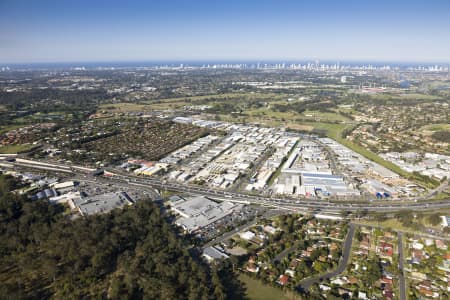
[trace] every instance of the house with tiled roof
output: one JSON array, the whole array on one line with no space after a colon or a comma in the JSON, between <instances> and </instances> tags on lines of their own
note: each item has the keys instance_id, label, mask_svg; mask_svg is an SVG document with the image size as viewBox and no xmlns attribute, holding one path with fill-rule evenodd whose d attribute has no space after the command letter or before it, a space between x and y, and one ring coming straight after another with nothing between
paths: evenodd
<instances>
[{"instance_id":1,"label":"house with tiled roof","mask_svg":"<svg viewBox=\"0 0 450 300\"><path fill-rule=\"evenodd\" d=\"M447 246L444 241L440 240L435 240L435 244L437 249L443 250L447 250Z\"/></svg>"},{"instance_id":2,"label":"house with tiled roof","mask_svg":"<svg viewBox=\"0 0 450 300\"><path fill-rule=\"evenodd\" d=\"M381 242L378 243L376 250L377 254L378 254L383 257L385 257L391 260L394 252L394 248L393 244L381 241Z\"/></svg>"},{"instance_id":3,"label":"house with tiled roof","mask_svg":"<svg viewBox=\"0 0 450 300\"><path fill-rule=\"evenodd\" d=\"M280 276L278 282L279 284L283 286L287 284L289 281L289 276L285 274L281 275Z\"/></svg>"}]
</instances>

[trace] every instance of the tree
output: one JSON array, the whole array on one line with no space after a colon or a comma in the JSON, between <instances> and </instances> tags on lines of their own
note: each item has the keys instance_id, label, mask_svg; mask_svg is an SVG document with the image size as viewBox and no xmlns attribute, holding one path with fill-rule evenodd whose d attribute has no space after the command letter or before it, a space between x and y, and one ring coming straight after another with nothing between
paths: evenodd
<instances>
[{"instance_id":1,"label":"tree","mask_svg":"<svg viewBox=\"0 0 450 300\"><path fill-rule=\"evenodd\" d=\"M242 299L245 293L234 273L231 264L222 265L211 271L209 267L201 260L199 253L187 252L186 240L182 237L177 236L177 230L167 222L159 207L151 201L141 201L134 206L115 210L110 213L71 220L62 215L63 207L43 201L34 201L9 193L16 184L8 177L0 175L0 269L5 280L0 281L0 290L3 295L14 298L100 298L125 299ZM25 290L24 283L34 288ZM21 296L13 291L21 291Z\"/></svg>"},{"instance_id":2,"label":"tree","mask_svg":"<svg viewBox=\"0 0 450 300\"><path fill-rule=\"evenodd\" d=\"M355 231L355 238L360 242L362 241L363 237L363 235L360 228L358 227Z\"/></svg>"},{"instance_id":3,"label":"tree","mask_svg":"<svg viewBox=\"0 0 450 300\"><path fill-rule=\"evenodd\" d=\"M431 214L428 218L428 222L429 221L431 225L436 226L440 224L442 220L441 219L441 213L433 213L435 214Z\"/></svg>"},{"instance_id":4,"label":"tree","mask_svg":"<svg viewBox=\"0 0 450 300\"><path fill-rule=\"evenodd\" d=\"M366 209L358 209L356 212L356 216L359 218L363 218L363 217L367 216L368 212L368 210Z\"/></svg>"},{"instance_id":5,"label":"tree","mask_svg":"<svg viewBox=\"0 0 450 300\"><path fill-rule=\"evenodd\" d=\"M324 298L321 293L321 290L318 283L316 282L310 286L308 296L309 299L324 299Z\"/></svg>"}]
</instances>

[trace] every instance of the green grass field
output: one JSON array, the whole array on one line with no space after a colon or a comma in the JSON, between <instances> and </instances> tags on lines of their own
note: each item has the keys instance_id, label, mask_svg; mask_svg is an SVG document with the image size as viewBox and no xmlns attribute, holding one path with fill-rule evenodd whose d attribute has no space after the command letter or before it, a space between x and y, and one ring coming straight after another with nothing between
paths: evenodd
<instances>
[{"instance_id":1,"label":"green grass field","mask_svg":"<svg viewBox=\"0 0 450 300\"><path fill-rule=\"evenodd\" d=\"M287 96L282 94L266 93L226 93L224 94L215 94L198 96L171 98L143 101L142 104L146 104L150 105L152 109L168 109L181 108L186 105L195 105L204 100L208 100L208 105L212 105L224 101L234 101L238 100L243 102L243 103L247 100L251 100L258 99L270 101L282 100L287 98Z\"/></svg>"},{"instance_id":2,"label":"green grass field","mask_svg":"<svg viewBox=\"0 0 450 300\"><path fill-rule=\"evenodd\" d=\"M226 93L224 94L216 94L197 96L183 97L160 99L142 101L138 103L130 103L126 102L122 103L106 104L100 105L97 111L99 112L104 111L116 113L125 112L135 112L156 110L179 109L183 108L184 106L195 105L204 100L208 100L208 105L213 105L227 100L232 101L242 100L244 103L246 100L263 99L269 101L274 101L285 99L287 96L281 94L265 93Z\"/></svg>"},{"instance_id":3,"label":"green grass field","mask_svg":"<svg viewBox=\"0 0 450 300\"><path fill-rule=\"evenodd\" d=\"M424 94L414 93L405 93L401 94L393 93L383 93L381 94L371 95L372 100L373 99L386 100L419 100L430 101L435 100L442 99L441 97L437 96Z\"/></svg>"},{"instance_id":4,"label":"green grass field","mask_svg":"<svg viewBox=\"0 0 450 300\"><path fill-rule=\"evenodd\" d=\"M281 290L264 284L257 280L250 277L250 276L243 274L239 274L239 280L244 283L247 290L247 297L251 300L272 300L276 299L285 300L290 299L286 296L285 296Z\"/></svg>"},{"instance_id":5,"label":"green grass field","mask_svg":"<svg viewBox=\"0 0 450 300\"><path fill-rule=\"evenodd\" d=\"M296 130L309 131L316 129L326 131L327 136L369 159L406 178L411 178L411 174L403 170L394 164L383 159L373 152L342 137L342 132L346 129L351 127L349 119L338 112L330 112L308 111L301 113L291 111L285 112L274 111L268 107L261 107L261 108L245 110L242 115L234 116L224 114L219 117L222 121L238 122L257 123L273 127L282 126ZM114 112L141 111L152 109L172 109L181 108L186 105L195 105L195 102L206 100L211 100L211 105L227 99L231 101L238 99L246 100L251 99L266 99L269 104L277 102L283 103L287 95L267 93L228 93L226 94L186 97L162 99L157 101L145 101L140 104L124 103L102 105L98 110L108 110ZM388 95L382 94L373 97L390 98L400 97L415 98L420 97L428 99L432 99L427 95L415 94L408 94L403 96L397 95ZM412 178L420 183L425 184L420 178ZM435 127L445 125L437 123Z\"/></svg>"},{"instance_id":6,"label":"green grass field","mask_svg":"<svg viewBox=\"0 0 450 300\"><path fill-rule=\"evenodd\" d=\"M253 109L245 111L245 114L252 118L267 118L276 119L290 123L295 122L295 120L300 119L307 122L309 121L322 122L344 122L350 120L337 112L306 111L302 113L298 113L293 111L281 112L275 111L269 108L263 107L264 108Z\"/></svg>"},{"instance_id":7,"label":"green grass field","mask_svg":"<svg viewBox=\"0 0 450 300\"><path fill-rule=\"evenodd\" d=\"M405 178L412 180L426 187L431 188L437 187L439 183L435 181L431 181L424 177L422 178L419 176L415 176L411 173L405 171L395 164L385 160L376 154L369 150L342 137L342 133L345 129L350 127L349 125L339 124L334 124L314 122L315 123L305 123L312 126L316 129L326 130L327 136L335 140L343 145L360 154L370 160L377 163L394 172Z\"/></svg>"},{"instance_id":8,"label":"green grass field","mask_svg":"<svg viewBox=\"0 0 450 300\"><path fill-rule=\"evenodd\" d=\"M311 126L315 129L327 131L327 136L335 140L339 138L343 139L342 138L342 132L350 125L340 124L329 123L317 122L305 122L301 124L303 124Z\"/></svg>"},{"instance_id":9,"label":"green grass field","mask_svg":"<svg viewBox=\"0 0 450 300\"><path fill-rule=\"evenodd\" d=\"M167 102L165 103L176 102L184 102L189 103L204 100L213 98L218 99L233 98L245 95L248 95L244 93L225 93L223 94L214 94L198 96L189 96L172 98L158 99L160 101ZM154 100L150 100L148 101L144 101L144 103L151 104L152 104L156 101Z\"/></svg>"},{"instance_id":10,"label":"green grass field","mask_svg":"<svg viewBox=\"0 0 450 300\"><path fill-rule=\"evenodd\" d=\"M432 124L426 125L420 128L419 130L425 131L429 131L431 132L445 130L450 130L450 124L446 124L443 123L439 124Z\"/></svg>"},{"instance_id":11,"label":"green grass field","mask_svg":"<svg viewBox=\"0 0 450 300\"><path fill-rule=\"evenodd\" d=\"M363 147L352 142L342 137L342 133L345 129L350 127L348 125L340 124L319 123L315 122L316 123L308 123L308 125L314 126L314 128L328 131L327 132L327 136L335 140L345 146L371 160L383 166L400 175L404 177L410 177L411 174L403 170L396 165L383 159L376 154L368 150Z\"/></svg>"},{"instance_id":12,"label":"green grass field","mask_svg":"<svg viewBox=\"0 0 450 300\"><path fill-rule=\"evenodd\" d=\"M313 120L321 121L334 122L343 122L348 121L350 120L346 117L342 115L337 112L330 112L310 111L304 111L306 112L302 113L302 117L309 118Z\"/></svg>"},{"instance_id":13,"label":"green grass field","mask_svg":"<svg viewBox=\"0 0 450 300\"><path fill-rule=\"evenodd\" d=\"M450 199L450 188L448 185L448 187L434 196L431 200L438 201L449 199Z\"/></svg>"},{"instance_id":14,"label":"green grass field","mask_svg":"<svg viewBox=\"0 0 450 300\"><path fill-rule=\"evenodd\" d=\"M0 126L0 135L12 130L17 129L23 126L19 125L8 125L6 126Z\"/></svg>"},{"instance_id":15,"label":"green grass field","mask_svg":"<svg viewBox=\"0 0 450 300\"><path fill-rule=\"evenodd\" d=\"M38 112L31 115L27 115L22 117L14 118L13 123L16 125L22 125L22 126L35 124L37 122L53 122L57 121L64 120L71 117L69 113L57 111L45 113Z\"/></svg>"},{"instance_id":16,"label":"green grass field","mask_svg":"<svg viewBox=\"0 0 450 300\"><path fill-rule=\"evenodd\" d=\"M29 150L34 146L28 145L9 145L7 146L0 146L0 154L13 154Z\"/></svg>"},{"instance_id":17,"label":"green grass field","mask_svg":"<svg viewBox=\"0 0 450 300\"><path fill-rule=\"evenodd\" d=\"M376 154L370 151L359 145L355 144L348 140L341 137L335 139L335 140L367 158L402 176L408 178L411 174L403 170L398 166L390 162L383 159Z\"/></svg>"},{"instance_id":18,"label":"green grass field","mask_svg":"<svg viewBox=\"0 0 450 300\"><path fill-rule=\"evenodd\" d=\"M148 111L152 110L151 106L150 105L146 105L133 103L116 103L112 104L103 104L98 107L97 112L102 112L102 111L118 113L135 112Z\"/></svg>"},{"instance_id":19,"label":"green grass field","mask_svg":"<svg viewBox=\"0 0 450 300\"><path fill-rule=\"evenodd\" d=\"M362 220L354 221L355 223L373 226L379 226L385 228L389 228L395 230L399 230L412 233L418 233L414 229L404 226L400 221L395 218L390 218L380 222L374 220L372 221ZM432 211L424 213L421 215L414 221L428 228L439 229L441 228L439 224L435 226L429 223L428 218L433 212ZM449 209L445 209L441 211L435 211L438 212L442 212L443 216L449 213Z\"/></svg>"},{"instance_id":20,"label":"green grass field","mask_svg":"<svg viewBox=\"0 0 450 300\"><path fill-rule=\"evenodd\" d=\"M260 122L270 126L285 126L289 128L298 129L298 125L301 125L300 129L310 129L312 128L326 131L326 135L354 151L402 176L407 178L411 177L411 174L403 170L396 165L383 159L373 152L342 137L342 132L346 129L352 126L340 123L312 122L295 122L295 118L302 115L291 112L287 112L283 113L279 112L275 112L265 109L260 109L258 110L249 111L249 115L244 118L248 122L255 122L260 121ZM337 114L327 113L321 113L324 114L340 116L335 119L336 121L340 118L346 118L336 113ZM231 117L224 119L232 121ZM313 112L310 112L305 112L307 115ZM265 117L262 122L261 121L261 117ZM321 114L318 112L314 112L314 113Z\"/></svg>"},{"instance_id":21,"label":"green grass field","mask_svg":"<svg viewBox=\"0 0 450 300\"><path fill-rule=\"evenodd\" d=\"M391 218L393 219L388 219L384 221L379 222L375 221L356 221L355 223L372 226L379 226L383 228L389 228L395 230L401 230L407 232L411 231L411 229L403 226L398 220Z\"/></svg>"},{"instance_id":22,"label":"green grass field","mask_svg":"<svg viewBox=\"0 0 450 300\"><path fill-rule=\"evenodd\" d=\"M418 93L404 93L406 94L401 94L399 95L401 99L411 99L428 100L434 100L441 99L441 97L433 95L422 94Z\"/></svg>"}]
</instances>

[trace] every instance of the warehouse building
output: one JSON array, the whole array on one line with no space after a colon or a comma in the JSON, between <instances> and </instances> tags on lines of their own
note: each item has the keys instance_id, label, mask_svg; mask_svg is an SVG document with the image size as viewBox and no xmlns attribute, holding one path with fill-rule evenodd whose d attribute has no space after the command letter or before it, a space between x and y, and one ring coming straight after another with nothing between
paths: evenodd
<instances>
[{"instance_id":1,"label":"warehouse building","mask_svg":"<svg viewBox=\"0 0 450 300\"><path fill-rule=\"evenodd\" d=\"M220 260L227 259L229 256L222 251L220 250L216 247L208 247L204 249L203 252L202 256L210 263L216 260Z\"/></svg>"},{"instance_id":2,"label":"warehouse building","mask_svg":"<svg viewBox=\"0 0 450 300\"><path fill-rule=\"evenodd\" d=\"M123 192L112 192L84 198L77 198L70 200L69 204L73 209L77 209L82 216L92 215L96 214L105 213L109 212L116 208L121 208L127 205L133 205L134 201L127 193Z\"/></svg>"},{"instance_id":3,"label":"warehouse building","mask_svg":"<svg viewBox=\"0 0 450 300\"><path fill-rule=\"evenodd\" d=\"M175 203L171 204L171 210L180 216L175 223L179 226L183 227L184 230L190 233L194 232L219 220L229 215L235 211L241 210L243 204L237 204L226 201L219 203L213 201L203 196L198 196L178 201Z\"/></svg>"}]
</instances>

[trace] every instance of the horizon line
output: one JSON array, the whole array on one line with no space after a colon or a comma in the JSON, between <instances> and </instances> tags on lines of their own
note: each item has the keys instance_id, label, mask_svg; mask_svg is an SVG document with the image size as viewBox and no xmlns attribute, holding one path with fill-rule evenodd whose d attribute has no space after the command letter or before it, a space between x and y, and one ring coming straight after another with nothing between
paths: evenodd
<instances>
[{"instance_id":1,"label":"horizon line","mask_svg":"<svg viewBox=\"0 0 450 300\"><path fill-rule=\"evenodd\" d=\"M8 66L27 65L43 65L47 64L51 65L64 64L105 64L112 63L110 64L133 63L150 63L154 64L158 63L162 64L177 63L203 63L212 64L233 63L237 64L260 63L288 63L293 64L320 61L318 62L335 63L342 63L389 64L450 64L450 61L414 60L401 60L389 59L385 60L367 59L347 59L317 58L302 58L280 59L275 58L257 59L244 59L246 58L238 59L221 58L213 59L183 59L175 58L173 59L151 59L109 60L66 60L44 61L28 61L0 62L0 66L4 67Z\"/></svg>"}]
</instances>

